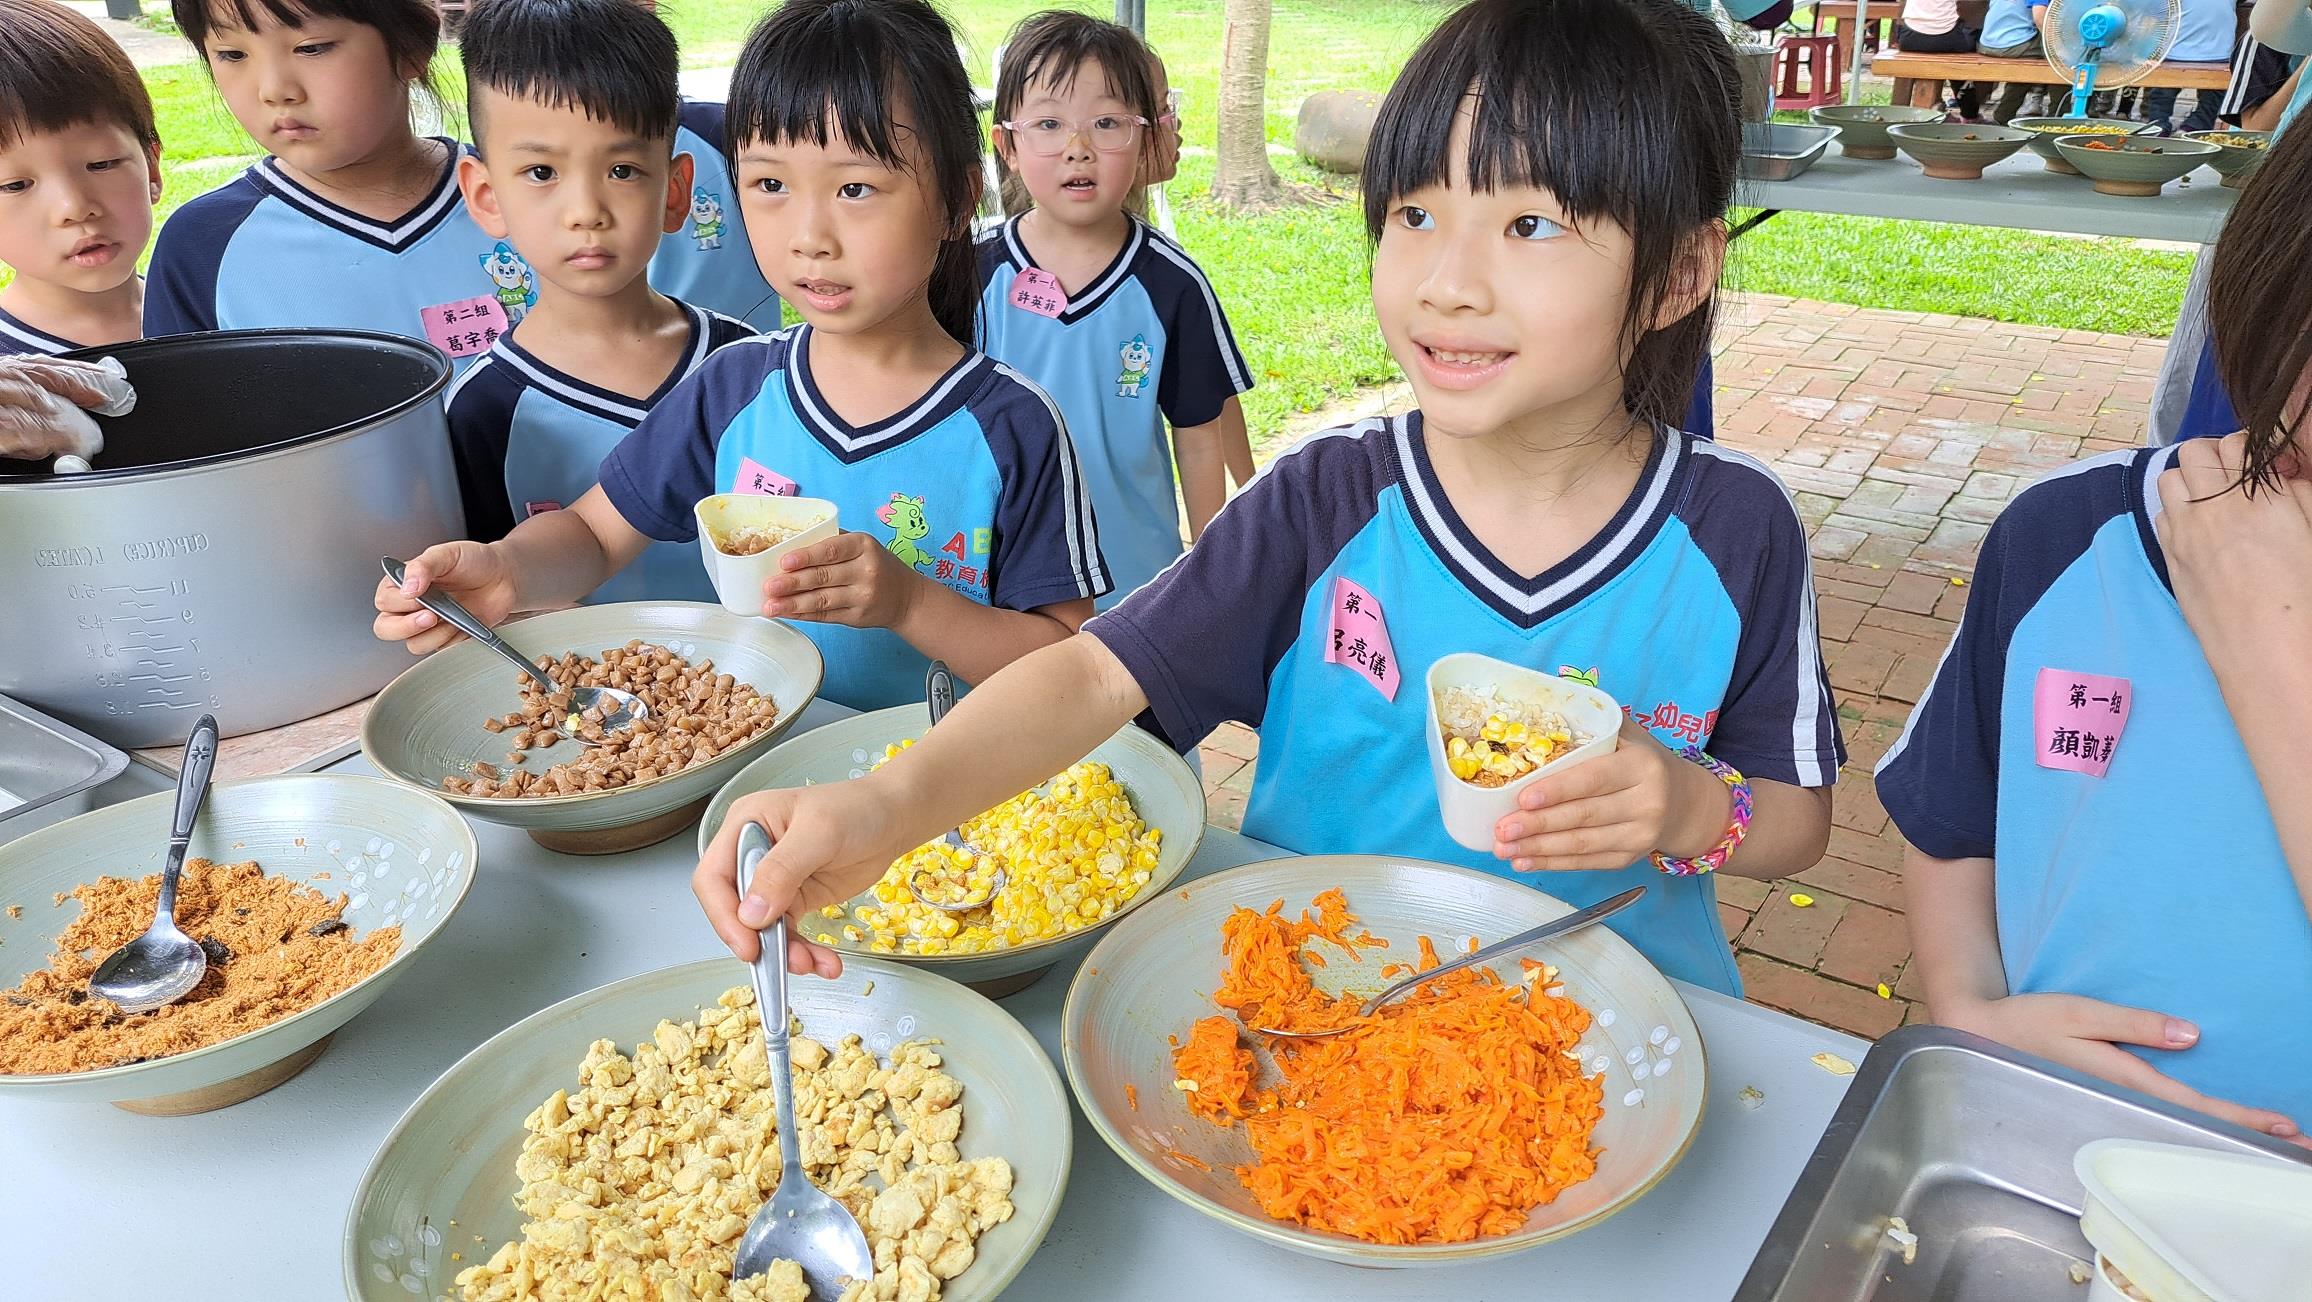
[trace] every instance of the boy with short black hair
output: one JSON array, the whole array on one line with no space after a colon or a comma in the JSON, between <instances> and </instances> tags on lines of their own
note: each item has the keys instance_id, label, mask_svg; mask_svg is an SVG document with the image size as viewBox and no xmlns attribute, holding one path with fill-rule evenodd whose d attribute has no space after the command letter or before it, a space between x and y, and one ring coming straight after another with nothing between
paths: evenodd
<instances>
[{"instance_id":1,"label":"boy with short black hair","mask_svg":"<svg viewBox=\"0 0 2312 1302\"><path fill-rule=\"evenodd\" d=\"M0 293L0 354L51 354L141 338L144 286L135 268L151 236L153 209L161 191L160 143L147 91L127 55L94 22L50 0L0 0L0 259L15 275Z\"/></svg>"},{"instance_id":2,"label":"boy with short black hair","mask_svg":"<svg viewBox=\"0 0 2312 1302\"><path fill-rule=\"evenodd\" d=\"M757 333L749 324L671 299L651 288L647 273L662 238L692 222L693 158L675 150L680 108L676 39L659 19L628 0L490 0L473 8L461 40L477 156L461 160L459 179L468 207L484 230L511 244L537 275L537 301L452 388L447 404L471 537L493 542L530 515L570 505L595 484L601 459L718 346ZM592 594L589 600L715 599L695 546L661 543Z\"/></svg>"}]
</instances>

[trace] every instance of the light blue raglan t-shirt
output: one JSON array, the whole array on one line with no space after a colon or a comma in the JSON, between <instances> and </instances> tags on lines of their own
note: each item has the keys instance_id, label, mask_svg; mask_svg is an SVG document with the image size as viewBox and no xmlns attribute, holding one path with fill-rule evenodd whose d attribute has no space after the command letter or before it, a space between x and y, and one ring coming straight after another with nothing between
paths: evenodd
<instances>
[{"instance_id":1,"label":"light blue raglan t-shirt","mask_svg":"<svg viewBox=\"0 0 2312 1302\"><path fill-rule=\"evenodd\" d=\"M1227 506L1178 564L1085 627L1124 662L1149 699L1155 728L1183 749L1232 719L1260 729L1261 754L1243 831L1300 854L1369 853L1408 856L1466 867L1519 881L1581 906L1642 883L1649 894L1607 923L1668 974L1727 994L1741 989L1710 876L1669 877L1643 859L1619 871L1527 873L1452 841L1442 825L1426 742L1425 675L1440 656L1466 651L1593 681L1672 749L1698 744L1752 778L1818 788L1833 783L1844 755L1818 644L1807 540L1792 500L1772 473L1755 460L1682 432L1659 434L1638 484L1610 523L1573 556L1530 580L1502 566L1463 523L1434 475L1417 412L1325 431L1287 452ZM1358 666L1329 658L1336 578L1352 581L1376 602L1401 678L1392 699Z\"/></svg>"},{"instance_id":2,"label":"light blue raglan t-shirt","mask_svg":"<svg viewBox=\"0 0 2312 1302\"><path fill-rule=\"evenodd\" d=\"M693 158L694 174L689 211L681 228L664 236L649 268L650 282L659 292L713 312L745 321L764 334L781 328L780 301L759 270L747 238L734 179L725 150L725 105L707 101L684 101L674 149Z\"/></svg>"},{"instance_id":3,"label":"light blue raglan t-shirt","mask_svg":"<svg viewBox=\"0 0 2312 1302\"><path fill-rule=\"evenodd\" d=\"M1219 418L1228 400L1254 383L1208 278L1176 243L1135 218L1115 259L1055 316L1013 305L1012 288L1020 274L1036 267L1015 218L982 234L977 245L982 291L980 342L983 350L1033 380L1057 401L1085 469L1116 588L1099 603L1104 610L1178 558L1183 550L1174 458L1166 427L1192 428Z\"/></svg>"},{"instance_id":4,"label":"light blue raglan t-shirt","mask_svg":"<svg viewBox=\"0 0 2312 1302\"><path fill-rule=\"evenodd\" d=\"M2189 1019L2202 1031L2194 1047L2179 1051L2120 1046L2204 1095L2312 1118L2312 1022L2303 1005L2312 988L2312 918L2284 857L2264 793L2215 677L2174 596L2154 524L2161 505L2155 482L2176 448L2117 451L2057 472L2017 496L1988 531L1960 629L1907 729L1879 765L1876 792L1907 841L1935 859L1992 858L1997 932L2009 993L2066 993ZM2108 764L2101 776L2079 769L2082 746Z\"/></svg>"},{"instance_id":5,"label":"light blue raglan t-shirt","mask_svg":"<svg viewBox=\"0 0 2312 1302\"><path fill-rule=\"evenodd\" d=\"M663 542L690 542L696 537L695 503L711 494L742 490L742 482L758 467L795 484L798 495L833 501L843 530L867 533L916 571L973 601L1021 611L1105 594L1108 582L1084 474L1048 395L981 352L969 353L919 399L883 421L856 427L837 415L811 375L809 325L726 345L664 399L601 463L600 482L610 500L636 529ZM826 663L822 696L855 709L868 710L921 700L928 661L894 632L796 620L790 625L816 642Z\"/></svg>"},{"instance_id":6,"label":"light blue raglan t-shirt","mask_svg":"<svg viewBox=\"0 0 2312 1302\"><path fill-rule=\"evenodd\" d=\"M600 462L681 382L697 372L715 349L757 333L748 323L684 303L690 337L679 361L654 393L640 399L612 391L550 365L522 346L520 326L502 338L453 384L446 397L448 425L470 538L493 542L533 515L569 507L596 484ZM656 541L637 559L585 598L589 603L640 600L717 601L717 596L696 545Z\"/></svg>"}]
</instances>

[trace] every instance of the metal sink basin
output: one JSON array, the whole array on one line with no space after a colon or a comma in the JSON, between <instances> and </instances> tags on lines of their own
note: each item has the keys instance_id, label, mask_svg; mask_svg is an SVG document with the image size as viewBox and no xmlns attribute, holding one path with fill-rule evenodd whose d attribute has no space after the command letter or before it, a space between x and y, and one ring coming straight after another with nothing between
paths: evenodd
<instances>
[{"instance_id":1,"label":"metal sink basin","mask_svg":"<svg viewBox=\"0 0 2312 1302\"><path fill-rule=\"evenodd\" d=\"M1911 1026L1887 1035L1869 1053L1735 1296L1735 1302L2081 1302L2086 1292L2069 1271L2093 1255L2076 1222L2084 1193L2072 1170L2075 1151L2090 1140L2117 1137L2312 1160L2303 1150L2098 1081L1963 1032ZM1910 1265L1883 1233L1894 1215L1902 1217L1919 1242Z\"/></svg>"}]
</instances>

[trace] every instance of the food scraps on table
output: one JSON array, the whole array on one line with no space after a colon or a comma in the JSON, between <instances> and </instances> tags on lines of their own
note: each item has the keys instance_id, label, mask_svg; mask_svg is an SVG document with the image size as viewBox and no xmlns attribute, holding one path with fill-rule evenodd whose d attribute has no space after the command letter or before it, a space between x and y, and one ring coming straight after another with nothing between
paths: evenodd
<instances>
[{"instance_id":1,"label":"food scraps on table","mask_svg":"<svg viewBox=\"0 0 2312 1302\"><path fill-rule=\"evenodd\" d=\"M442 788L458 794L495 798L541 798L612 790L665 777L721 755L773 726L779 717L775 702L704 660L695 665L670 649L634 639L593 659L572 653L536 661L563 690L550 695L530 676L520 678L521 708L481 724L490 732L512 735L507 765L523 765L530 750L551 748L567 740L562 728L569 719L583 746L576 755L541 772L476 762L469 775L443 778ZM605 732L599 708L572 715L570 688L607 687L631 692L647 709L647 715L621 731Z\"/></svg>"},{"instance_id":2,"label":"food scraps on table","mask_svg":"<svg viewBox=\"0 0 2312 1302\"><path fill-rule=\"evenodd\" d=\"M735 1252L749 1221L777 1186L781 1173L773 1088L751 988L737 986L689 1022L664 1021L628 1056L611 1040L596 1040L577 1070L577 1091L558 1090L525 1118L517 1204L527 1219L521 1236L455 1277L463 1302L592 1302L606 1298L691 1299L695 1302L812 1302L797 1264L779 1261L768 1275L732 1282ZM963 1160L957 1144L965 1123L961 1083L945 1072L934 1041L903 1041L881 1062L852 1034L831 1049L798 1031L791 1043L799 1143L807 1175L860 1221L875 1255L876 1277L846 1287L841 1302L936 1302L945 1284L972 1266L980 1236L1012 1216L1013 1169L1001 1156Z\"/></svg>"},{"instance_id":3,"label":"food scraps on table","mask_svg":"<svg viewBox=\"0 0 2312 1302\"><path fill-rule=\"evenodd\" d=\"M1242 1125L1256 1158L1234 1172L1267 1214L1283 1220L1380 1244L1454 1243L1519 1229L1529 1213L1596 1172L1590 1134L1602 1115L1602 1078L1587 1076L1571 1052L1592 1023L1588 1012L1571 998L1533 993L1547 969L1528 960L1525 983L1508 983L1486 968L1453 972L1365 1018L1355 996L1321 994L1311 981L1303 946L1324 943L1350 955L1387 943L1360 929L1340 890L1319 893L1297 920L1284 915L1281 899L1262 912L1238 907L1223 925L1224 976L1213 1002L1250 1025L1292 1031L1348 1029L1328 1039L1272 1041L1280 1081L1262 1085L1231 1017L1201 1018L1174 1050L1174 1068L1192 1112L1218 1125ZM1433 944L1421 937L1417 971L1439 965Z\"/></svg>"},{"instance_id":4,"label":"food scraps on table","mask_svg":"<svg viewBox=\"0 0 2312 1302\"><path fill-rule=\"evenodd\" d=\"M399 948L400 927L379 928L357 939L342 917L346 896L326 896L299 881L265 874L256 862L220 864L195 856L183 866L175 912L179 928L203 946L209 965L200 983L181 1000L147 1013L131 1014L87 992L88 981L105 958L149 928L156 910L161 877L100 878L57 898L79 903L81 913L57 936L49 964L0 995L0 1074L73 1073L149 1061L221 1043L303 1011L349 988L385 965Z\"/></svg>"}]
</instances>

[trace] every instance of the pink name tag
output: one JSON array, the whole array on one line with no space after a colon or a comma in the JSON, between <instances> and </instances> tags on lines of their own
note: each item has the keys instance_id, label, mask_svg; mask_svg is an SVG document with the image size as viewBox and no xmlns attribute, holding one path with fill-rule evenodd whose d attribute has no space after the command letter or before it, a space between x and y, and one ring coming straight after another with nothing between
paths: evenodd
<instances>
[{"instance_id":1,"label":"pink name tag","mask_svg":"<svg viewBox=\"0 0 2312 1302\"><path fill-rule=\"evenodd\" d=\"M799 487L796 482L766 468L751 458L743 458L732 491L743 494L782 496L799 496Z\"/></svg>"},{"instance_id":2,"label":"pink name tag","mask_svg":"<svg viewBox=\"0 0 2312 1302\"><path fill-rule=\"evenodd\" d=\"M561 503L546 500L530 501L525 504L526 518L548 512L563 509Z\"/></svg>"},{"instance_id":3,"label":"pink name tag","mask_svg":"<svg viewBox=\"0 0 2312 1302\"><path fill-rule=\"evenodd\" d=\"M1041 269L1027 268L1016 274L1011 285L1009 299L1011 306L1050 318L1057 318L1066 310L1068 299L1057 277Z\"/></svg>"},{"instance_id":4,"label":"pink name tag","mask_svg":"<svg viewBox=\"0 0 2312 1302\"><path fill-rule=\"evenodd\" d=\"M1335 577L1332 590L1328 636L1324 654L1325 662L1346 665L1361 674L1392 703L1402 679L1381 606L1361 585L1344 577Z\"/></svg>"},{"instance_id":5,"label":"pink name tag","mask_svg":"<svg viewBox=\"0 0 2312 1302\"><path fill-rule=\"evenodd\" d=\"M420 315L425 338L454 358L470 357L485 351L510 328L504 307L494 296L484 295L421 308Z\"/></svg>"},{"instance_id":6,"label":"pink name tag","mask_svg":"<svg viewBox=\"0 0 2312 1302\"><path fill-rule=\"evenodd\" d=\"M2132 687L2127 679L2043 667L2036 678L2034 702L2034 733L2038 764L2046 768L2079 772L2098 778L2105 777L2132 706Z\"/></svg>"}]
</instances>

